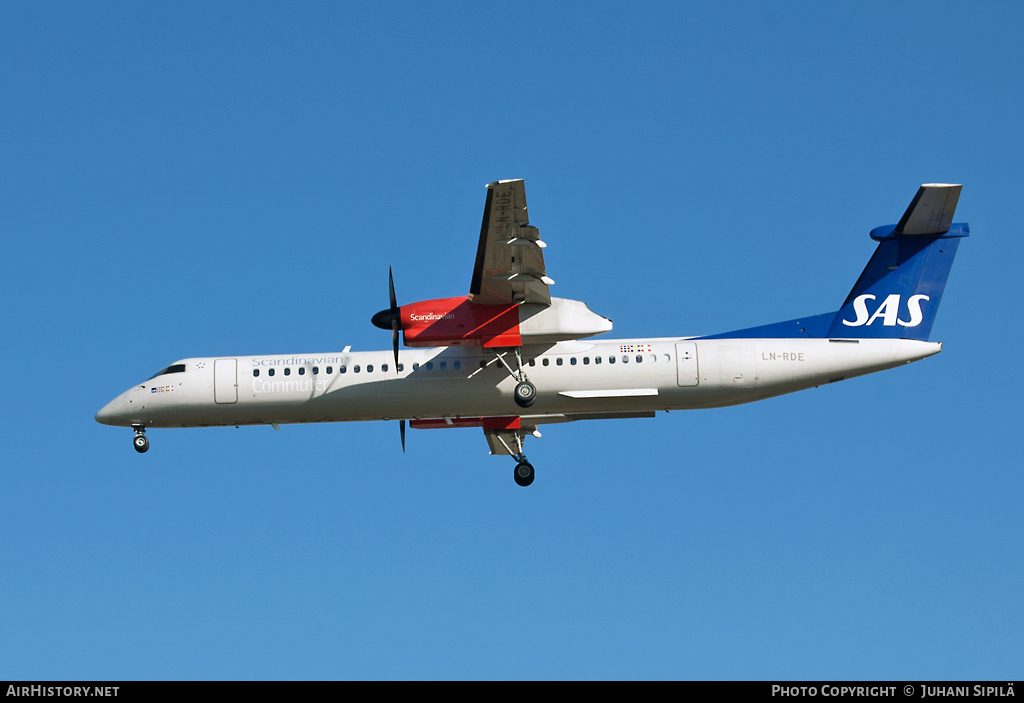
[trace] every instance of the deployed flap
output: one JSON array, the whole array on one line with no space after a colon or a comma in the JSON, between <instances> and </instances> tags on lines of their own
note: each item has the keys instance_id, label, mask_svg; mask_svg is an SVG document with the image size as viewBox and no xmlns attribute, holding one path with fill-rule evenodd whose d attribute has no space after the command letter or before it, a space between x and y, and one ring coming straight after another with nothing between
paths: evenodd
<instances>
[{"instance_id":1,"label":"deployed flap","mask_svg":"<svg viewBox=\"0 0 1024 703\"><path fill-rule=\"evenodd\" d=\"M923 184L894 230L897 234L912 235L938 235L947 232L950 228L962 186L958 184Z\"/></svg>"},{"instance_id":2,"label":"deployed flap","mask_svg":"<svg viewBox=\"0 0 1024 703\"><path fill-rule=\"evenodd\" d=\"M483 422L485 437L489 446L490 453L496 455L514 455L523 453L523 443L527 435L540 438L538 426L542 424L571 422L583 420L652 418L656 416L655 411L619 411L606 413L596 412L553 414L516 417L510 422L502 422L506 419L496 418L497 423Z\"/></svg>"},{"instance_id":3,"label":"deployed flap","mask_svg":"<svg viewBox=\"0 0 1024 703\"><path fill-rule=\"evenodd\" d=\"M539 230L529 224L524 180L504 180L489 184L469 298L471 303L493 305L504 305L520 303L533 303L550 306L550 294L548 288L554 281L547 277L543 256L544 243L539 239Z\"/></svg>"},{"instance_id":4,"label":"deployed flap","mask_svg":"<svg viewBox=\"0 0 1024 703\"><path fill-rule=\"evenodd\" d=\"M485 430L485 434L489 447L489 453L492 455L509 455L513 456L523 454L523 443L524 436L521 431L511 430Z\"/></svg>"}]
</instances>

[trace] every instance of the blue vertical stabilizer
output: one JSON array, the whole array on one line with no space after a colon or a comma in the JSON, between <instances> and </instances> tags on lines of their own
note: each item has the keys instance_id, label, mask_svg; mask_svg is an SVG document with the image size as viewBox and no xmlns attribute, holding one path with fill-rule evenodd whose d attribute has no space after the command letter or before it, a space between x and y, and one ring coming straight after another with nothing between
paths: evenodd
<instances>
[{"instance_id":1,"label":"blue vertical stabilizer","mask_svg":"<svg viewBox=\"0 0 1024 703\"><path fill-rule=\"evenodd\" d=\"M833 321L827 336L837 338L901 338L927 341L929 337L960 239L969 235L969 225L951 223L961 189L960 185L928 184L921 187L899 224L876 228L870 235L879 243L873 255Z\"/></svg>"},{"instance_id":2,"label":"blue vertical stabilizer","mask_svg":"<svg viewBox=\"0 0 1024 703\"><path fill-rule=\"evenodd\" d=\"M969 225L951 223L961 189L961 185L923 184L898 224L873 229L871 235L879 244L840 310L701 338L902 338L924 341L928 340L960 240L969 235Z\"/></svg>"}]
</instances>

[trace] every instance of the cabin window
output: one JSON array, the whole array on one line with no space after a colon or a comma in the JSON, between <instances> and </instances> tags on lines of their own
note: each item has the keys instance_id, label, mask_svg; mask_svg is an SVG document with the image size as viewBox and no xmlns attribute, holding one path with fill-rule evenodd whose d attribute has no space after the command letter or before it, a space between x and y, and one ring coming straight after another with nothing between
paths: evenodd
<instances>
[{"instance_id":1,"label":"cabin window","mask_svg":"<svg viewBox=\"0 0 1024 703\"><path fill-rule=\"evenodd\" d=\"M457 360L453 362L453 368L458 371L461 367L461 362ZM531 361L531 365L533 365L532 363Z\"/></svg>"},{"instance_id":2,"label":"cabin window","mask_svg":"<svg viewBox=\"0 0 1024 703\"><path fill-rule=\"evenodd\" d=\"M359 365L355 365L353 368L353 372L356 373L360 373L361 368Z\"/></svg>"},{"instance_id":3,"label":"cabin window","mask_svg":"<svg viewBox=\"0 0 1024 703\"><path fill-rule=\"evenodd\" d=\"M259 375L259 369L254 369L253 371L253 375L254 377L258 377Z\"/></svg>"},{"instance_id":4,"label":"cabin window","mask_svg":"<svg viewBox=\"0 0 1024 703\"><path fill-rule=\"evenodd\" d=\"M397 371L400 372L404 371L404 364L400 363L397 366Z\"/></svg>"},{"instance_id":5,"label":"cabin window","mask_svg":"<svg viewBox=\"0 0 1024 703\"><path fill-rule=\"evenodd\" d=\"M542 361L542 365L546 367L546 366L550 366L549 365L550 360L548 358L544 358Z\"/></svg>"},{"instance_id":6,"label":"cabin window","mask_svg":"<svg viewBox=\"0 0 1024 703\"><path fill-rule=\"evenodd\" d=\"M596 356L594 361L595 365L598 365L602 363L602 357L598 356Z\"/></svg>"},{"instance_id":7,"label":"cabin window","mask_svg":"<svg viewBox=\"0 0 1024 703\"><path fill-rule=\"evenodd\" d=\"M433 370L433 362L426 362L425 368L428 372L429 371Z\"/></svg>"},{"instance_id":8,"label":"cabin window","mask_svg":"<svg viewBox=\"0 0 1024 703\"><path fill-rule=\"evenodd\" d=\"M300 367L298 370L298 374L301 375L305 375L305 367Z\"/></svg>"},{"instance_id":9,"label":"cabin window","mask_svg":"<svg viewBox=\"0 0 1024 703\"><path fill-rule=\"evenodd\" d=\"M339 367L339 373L344 374L347 372L347 367L344 365L343 365Z\"/></svg>"},{"instance_id":10,"label":"cabin window","mask_svg":"<svg viewBox=\"0 0 1024 703\"><path fill-rule=\"evenodd\" d=\"M312 367L312 374L314 375L318 375L319 371L318 367L314 367L316 366Z\"/></svg>"},{"instance_id":11,"label":"cabin window","mask_svg":"<svg viewBox=\"0 0 1024 703\"><path fill-rule=\"evenodd\" d=\"M441 362L440 363L440 370L446 370L447 368L447 363L443 361Z\"/></svg>"},{"instance_id":12,"label":"cabin window","mask_svg":"<svg viewBox=\"0 0 1024 703\"><path fill-rule=\"evenodd\" d=\"M636 362L638 363L642 363L643 359L643 356L640 354L639 353L636 357Z\"/></svg>"},{"instance_id":13,"label":"cabin window","mask_svg":"<svg viewBox=\"0 0 1024 703\"><path fill-rule=\"evenodd\" d=\"M286 376L290 375L291 371L290 367L286 367L284 370L284 375Z\"/></svg>"},{"instance_id":14,"label":"cabin window","mask_svg":"<svg viewBox=\"0 0 1024 703\"><path fill-rule=\"evenodd\" d=\"M558 366L562 366L563 364L563 359L561 358L557 358L556 361L556 365Z\"/></svg>"},{"instance_id":15,"label":"cabin window","mask_svg":"<svg viewBox=\"0 0 1024 703\"><path fill-rule=\"evenodd\" d=\"M268 371L268 376L274 376L275 374L275 369L271 368Z\"/></svg>"},{"instance_id":16,"label":"cabin window","mask_svg":"<svg viewBox=\"0 0 1024 703\"><path fill-rule=\"evenodd\" d=\"M627 355L623 355L622 358L622 363L626 364L629 360L629 358Z\"/></svg>"},{"instance_id":17,"label":"cabin window","mask_svg":"<svg viewBox=\"0 0 1024 703\"><path fill-rule=\"evenodd\" d=\"M366 369L367 373L372 373L373 369L373 365L367 365ZM358 372L358 368L357 366L357 370Z\"/></svg>"},{"instance_id":18,"label":"cabin window","mask_svg":"<svg viewBox=\"0 0 1024 703\"><path fill-rule=\"evenodd\" d=\"M529 366L533 367L537 364L536 363L535 359L530 359L528 363Z\"/></svg>"},{"instance_id":19,"label":"cabin window","mask_svg":"<svg viewBox=\"0 0 1024 703\"><path fill-rule=\"evenodd\" d=\"M609 359L609 364L614 364L615 362L615 358L614 356L610 356Z\"/></svg>"},{"instance_id":20,"label":"cabin window","mask_svg":"<svg viewBox=\"0 0 1024 703\"><path fill-rule=\"evenodd\" d=\"M383 372L387 372L388 370L388 366L387 364L383 364L381 367L381 371Z\"/></svg>"},{"instance_id":21,"label":"cabin window","mask_svg":"<svg viewBox=\"0 0 1024 703\"><path fill-rule=\"evenodd\" d=\"M326 374L328 375L332 374L332 368L333 367L329 366L327 367L326 368Z\"/></svg>"},{"instance_id":22,"label":"cabin window","mask_svg":"<svg viewBox=\"0 0 1024 703\"><path fill-rule=\"evenodd\" d=\"M583 357L583 364L585 365L589 365L590 361L589 357Z\"/></svg>"},{"instance_id":23,"label":"cabin window","mask_svg":"<svg viewBox=\"0 0 1024 703\"><path fill-rule=\"evenodd\" d=\"M577 364L577 360L576 357L572 357L570 360L570 364L572 365L576 365Z\"/></svg>"}]
</instances>

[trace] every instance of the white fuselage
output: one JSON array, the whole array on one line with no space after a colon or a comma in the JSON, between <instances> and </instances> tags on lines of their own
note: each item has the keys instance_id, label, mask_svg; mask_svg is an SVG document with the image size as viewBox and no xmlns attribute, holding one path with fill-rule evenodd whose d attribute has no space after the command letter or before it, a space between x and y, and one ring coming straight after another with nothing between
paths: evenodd
<instances>
[{"instance_id":1,"label":"white fuselage","mask_svg":"<svg viewBox=\"0 0 1024 703\"><path fill-rule=\"evenodd\" d=\"M517 406L512 395L516 383L506 367L497 361L494 350L477 347L449 347L401 350L399 370L391 351L197 358L177 362L184 370L158 375L120 394L95 416L103 424L153 428L382 420L455 419L522 416L539 417L621 415L628 413L720 407L751 402L905 364L940 352L941 344L901 339L724 339L658 338L573 341L521 349L525 372L538 389L537 402L527 411ZM506 361L515 368L514 352L507 352Z\"/></svg>"}]
</instances>

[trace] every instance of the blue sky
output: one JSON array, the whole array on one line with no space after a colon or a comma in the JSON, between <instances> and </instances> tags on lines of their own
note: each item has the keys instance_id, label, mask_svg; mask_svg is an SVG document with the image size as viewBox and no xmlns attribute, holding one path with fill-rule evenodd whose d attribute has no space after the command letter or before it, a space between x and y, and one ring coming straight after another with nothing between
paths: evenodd
<instances>
[{"instance_id":1,"label":"blue sky","mask_svg":"<svg viewBox=\"0 0 1024 703\"><path fill-rule=\"evenodd\" d=\"M1020 223L1012 223L1022 191L1022 8L1018 3L436 3L46 3L0 5L0 279L6 359L0 501L0 679L349 679L353 678L1020 679L1024 650L1020 373ZM404 456L395 423L151 431L148 455L133 452L130 431L96 425L92 414L119 392L179 357L385 349L390 338L368 321L387 301L387 268L393 265L400 302L467 293L487 181L524 177L558 296L580 299L616 322L612 337L703 335L837 309L871 253L870 228L897 221L921 182L964 183L956 220L970 222L932 334L945 351L916 365L748 406L638 420L552 426L527 446L539 478L526 491L512 484L510 460L491 456L479 430L410 431Z\"/></svg>"}]
</instances>

